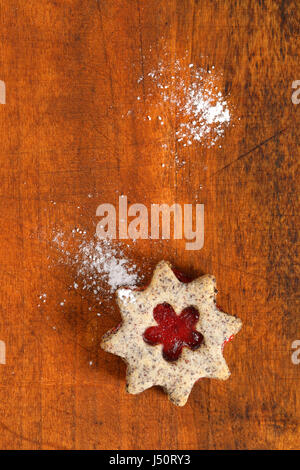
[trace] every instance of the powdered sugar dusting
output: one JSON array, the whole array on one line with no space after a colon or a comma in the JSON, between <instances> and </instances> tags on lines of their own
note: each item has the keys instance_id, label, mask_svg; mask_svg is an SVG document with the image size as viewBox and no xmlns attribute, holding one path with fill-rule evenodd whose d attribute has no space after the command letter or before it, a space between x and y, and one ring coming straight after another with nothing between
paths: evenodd
<instances>
[{"instance_id":1,"label":"powdered sugar dusting","mask_svg":"<svg viewBox=\"0 0 300 470\"><path fill-rule=\"evenodd\" d=\"M86 288L94 287L98 291L97 284L94 286L94 282L101 276L106 282L110 292L114 292L120 286L134 286L138 280L138 276L136 272L136 265L132 264L124 255L123 251L119 248L113 246L111 240L97 240L93 239L88 242L84 241L80 244L78 253L75 257L75 262L78 266L77 273L84 280Z\"/></svg>"},{"instance_id":2,"label":"powdered sugar dusting","mask_svg":"<svg viewBox=\"0 0 300 470\"><path fill-rule=\"evenodd\" d=\"M142 119L146 126L151 126L156 133L159 127L164 136L161 140L161 147L166 148L175 155L176 164L184 164L177 154L180 147L188 147L195 144L210 148L218 144L221 148L220 140L225 134L225 130L229 124L233 125L232 107L229 103L229 94L225 92L225 86L222 72L213 65L208 65L208 58L200 57L197 65L188 61L190 54L188 50L184 56L176 59L166 51L155 66L143 75L137 77L137 84L142 88L137 93L133 107L122 114L122 119L129 118L134 114L135 119ZM149 58L144 57L147 65L147 58L153 65L153 55L150 49ZM173 136L175 141L175 151L171 144ZM141 100L141 92L144 94Z\"/></svg>"},{"instance_id":3,"label":"powdered sugar dusting","mask_svg":"<svg viewBox=\"0 0 300 470\"><path fill-rule=\"evenodd\" d=\"M178 141L183 141L183 146L191 145L193 141L201 143L205 138L211 136L207 147L214 146L219 137L223 136L225 127L230 121L230 112L228 108L227 103L220 91L214 91L214 85L213 78L209 75L204 79L199 71L195 71L195 76L198 80L189 85L186 91L184 101L180 104L178 112L181 114L183 119L178 128L176 134Z\"/></svg>"},{"instance_id":4,"label":"powdered sugar dusting","mask_svg":"<svg viewBox=\"0 0 300 470\"><path fill-rule=\"evenodd\" d=\"M170 77L170 68L163 61L159 62L157 69L147 73L159 91L162 102L172 104L175 108L176 131L175 133L177 142L181 142L183 146L189 146L196 142L204 144L208 147L214 146L219 138L223 136L225 128L230 123L231 115L227 101L220 90L218 84L221 80L222 74L216 72L214 66L206 70L191 63L187 65L185 60L176 60L173 73ZM159 116L161 122L165 121L163 117Z\"/></svg>"},{"instance_id":5,"label":"powdered sugar dusting","mask_svg":"<svg viewBox=\"0 0 300 470\"><path fill-rule=\"evenodd\" d=\"M73 283L72 287L76 289L80 287L91 292L96 296L96 300L100 300L97 294L113 294L118 287L125 286L134 286L140 281L141 277L138 273L138 269L135 263L125 254L124 250L118 241L109 239L101 240L96 237L89 238L85 231L77 229L73 229L71 234L67 235L60 231L54 234L52 241L58 249L62 256L58 262L65 264L74 268L76 280Z\"/></svg>"}]
</instances>

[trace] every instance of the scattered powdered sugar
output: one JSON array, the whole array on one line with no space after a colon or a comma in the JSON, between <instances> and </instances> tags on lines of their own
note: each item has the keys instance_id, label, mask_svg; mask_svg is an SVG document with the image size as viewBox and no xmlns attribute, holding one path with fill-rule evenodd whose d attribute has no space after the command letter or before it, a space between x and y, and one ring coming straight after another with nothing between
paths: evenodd
<instances>
[{"instance_id":1,"label":"scattered powdered sugar","mask_svg":"<svg viewBox=\"0 0 300 470\"><path fill-rule=\"evenodd\" d=\"M147 74L156 86L163 102L172 105L175 110L176 131L175 133L177 142L182 142L182 146L190 146L194 142L204 144L208 147L214 146L217 140L224 135L225 127L230 123L231 115L228 104L219 88L218 84L221 80L222 74L216 72L214 65L210 69L198 68L193 64L186 64L185 60L176 60L173 69L172 75L170 77L170 65L165 65L163 61L159 62L157 69ZM160 116L158 118L163 124L164 118Z\"/></svg>"},{"instance_id":2,"label":"scattered powdered sugar","mask_svg":"<svg viewBox=\"0 0 300 470\"><path fill-rule=\"evenodd\" d=\"M78 267L77 271L77 275L81 277L84 281L85 288L93 288L98 293L97 281L100 277L105 280L110 291L113 292L120 286L130 286L135 285L138 280L138 276L136 272L136 265L131 263L124 255L123 251L118 246L114 246L110 239L102 240L93 239L90 241L83 241L79 247L79 251L75 256L74 261Z\"/></svg>"},{"instance_id":3,"label":"scattered powdered sugar","mask_svg":"<svg viewBox=\"0 0 300 470\"><path fill-rule=\"evenodd\" d=\"M158 61L157 65L149 72L143 76L138 77L137 83L143 86L144 93L143 112L143 120L150 125L157 124L162 127L167 123L173 123L175 141L184 147L188 147L195 143L206 146L208 148L215 146L218 140L224 136L225 129L232 120L232 115L229 107L228 96L225 98L221 90L224 88L222 72L216 70L214 66L206 67L205 58L201 58L202 64L198 66L188 62L188 50L186 56L175 60L166 53L163 59ZM132 113L132 109L122 116L127 117ZM139 95L136 100L141 104ZM163 142L162 146L167 145Z\"/></svg>"},{"instance_id":4,"label":"scattered powdered sugar","mask_svg":"<svg viewBox=\"0 0 300 470\"><path fill-rule=\"evenodd\" d=\"M58 247L63 248L64 246L64 239L63 241L64 232L62 231L57 231L54 235L52 240L54 244L60 246Z\"/></svg>"},{"instance_id":5,"label":"scattered powdered sugar","mask_svg":"<svg viewBox=\"0 0 300 470\"><path fill-rule=\"evenodd\" d=\"M59 263L68 265L74 269L75 279L70 287L77 289L88 290L96 296L96 300L101 300L97 295L108 294L113 294L118 287L125 286L135 286L142 278L136 265L124 251L124 247L118 241L109 239L102 240L95 237L89 238L84 230L74 229L68 236L61 231L56 232L52 240L61 255Z\"/></svg>"},{"instance_id":6,"label":"scattered powdered sugar","mask_svg":"<svg viewBox=\"0 0 300 470\"><path fill-rule=\"evenodd\" d=\"M183 146L191 145L192 141L203 142L209 135L208 147L214 146L219 137L223 136L225 127L230 121L230 113L226 101L223 97L222 93L215 88L212 75L203 78L204 72L195 71L195 76L198 80L194 81L187 87L184 98L178 102L178 114L182 115L182 120L179 124L176 133L178 142L183 141Z\"/></svg>"}]
</instances>

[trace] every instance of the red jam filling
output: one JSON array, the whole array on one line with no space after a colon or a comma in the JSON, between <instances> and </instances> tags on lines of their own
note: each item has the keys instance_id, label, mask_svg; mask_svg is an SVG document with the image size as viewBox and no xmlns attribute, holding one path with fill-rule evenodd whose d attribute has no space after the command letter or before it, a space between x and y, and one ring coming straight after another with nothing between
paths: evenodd
<instances>
[{"instance_id":1,"label":"red jam filling","mask_svg":"<svg viewBox=\"0 0 300 470\"><path fill-rule=\"evenodd\" d=\"M192 279L180 271L174 268L172 269L174 273L178 280L184 283L188 283L192 281Z\"/></svg>"},{"instance_id":2,"label":"red jam filling","mask_svg":"<svg viewBox=\"0 0 300 470\"><path fill-rule=\"evenodd\" d=\"M145 342L153 346L159 344L163 344L163 356L166 361L176 361L180 356L183 347L187 347L193 350L198 349L203 341L203 335L194 328L199 318L199 311L194 307L192 306L185 308L178 316L172 306L167 303L163 303L156 306L153 311L153 315L158 325L147 328L143 336Z\"/></svg>"}]
</instances>

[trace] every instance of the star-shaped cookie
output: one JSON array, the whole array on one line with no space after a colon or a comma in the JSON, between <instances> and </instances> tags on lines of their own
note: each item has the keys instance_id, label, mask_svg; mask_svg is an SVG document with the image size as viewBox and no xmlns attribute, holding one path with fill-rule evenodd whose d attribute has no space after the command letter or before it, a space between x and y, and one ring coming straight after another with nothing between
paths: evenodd
<instances>
[{"instance_id":1,"label":"star-shaped cookie","mask_svg":"<svg viewBox=\"0 0 300 470\"><path fill-rule=\"evenodd\" d=\"M156 267L150 285L144 290L140 291L127 288L119 288L116 293L122 319L121 325L105 334L100 345L104 350L122 357L127 364L127 391L135 395L155 385L161 386L174 404L181 406L185 404L195 382L204 377L225 380L229 377L230 372L223 356L223 348L225 343L240 330L242 324L240 319L224 313L217 308L215 299L217 291L215 278L210 275L205 275L190 282L181 282L168 262L162 260Z\"/></svg>"}]
</instances>

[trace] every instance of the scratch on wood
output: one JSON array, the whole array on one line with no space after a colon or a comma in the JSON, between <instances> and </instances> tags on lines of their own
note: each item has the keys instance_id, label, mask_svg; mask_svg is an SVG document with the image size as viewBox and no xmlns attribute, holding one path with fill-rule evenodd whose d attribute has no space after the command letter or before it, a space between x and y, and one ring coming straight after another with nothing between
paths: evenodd
<instances>
[{"instance_id":1,"label":"scratch on wood","mask_svg":"<svg viewBox=\"0 0 300 470\"><path fill-rule=\"evenodd\" d=\"M211 178L217 175L225 170L235 163L241 160L249 155L266 144L285 132L290 128L286 127L275 133L275 134L261 142L254 147L252 148L248 151L242 154L234 160L230 162L216 172L211 175Z\"/></svg>"},{"instance_id":2,"label":"scratch on wood","mask_svg":"<svg viewBox=\"0 0 300 470\"><path fill-rule=\"evenodd\" d=\"M16 432L11 429L1 421L0 422L0 427L14 436L22 440L22 441L26 441L32 444L36 444L40 449L43 446L51 447L55 449L66 450L68 450L64 447L59 445L60 444L55 444L47 442L41 442L37 440L28 438L26 437L22 434Z\"/></svg>"}]
</instances>

